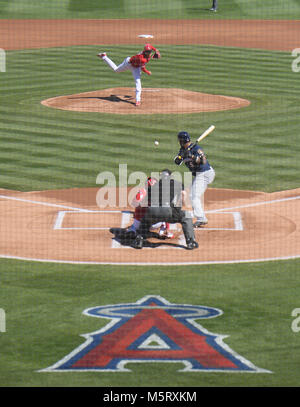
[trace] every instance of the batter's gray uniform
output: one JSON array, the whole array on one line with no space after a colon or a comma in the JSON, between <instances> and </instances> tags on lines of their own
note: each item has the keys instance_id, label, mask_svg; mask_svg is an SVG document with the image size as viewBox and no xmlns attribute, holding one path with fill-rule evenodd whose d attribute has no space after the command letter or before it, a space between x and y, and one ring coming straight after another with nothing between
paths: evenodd
<instances>
[{"instance_id":1,"label":"batter's gray uniform","mask_svg":"<svg viewBox=\"0 0 300 407\"><path fill-rule=\"evenodd\" d=\"M179 166L183 161L188 169L192 172L193 178L190 195L194 216L196 219L194 226L197 227L201 226L207 223L207 219L204 210L204 194L209 184L213 183L215 176L215 171L208 161L200 146L196 143L192 143L189 134L184 131L178 134L178 138L181 148L177 156L174 161Z\"/></svg>"},{"instance_id":2,"label":"batter's gray uniform","mask_svg":"<svg viewBox=\"0 0 300 407\"><path fill-rule=\"evenodd\" d=\"M213 0L211 9L209 10L213 11L217 11L218 5L218 1L217 0Z\"/></svg>"}]
</instances>

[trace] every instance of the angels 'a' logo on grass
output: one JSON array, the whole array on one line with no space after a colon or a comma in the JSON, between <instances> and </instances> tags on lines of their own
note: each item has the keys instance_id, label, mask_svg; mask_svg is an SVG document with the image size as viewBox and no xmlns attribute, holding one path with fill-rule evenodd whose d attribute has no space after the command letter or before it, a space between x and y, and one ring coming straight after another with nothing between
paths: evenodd
<instances>
[{"instance_id":1,"label":"angels 'a' logo on grass","mask_svg":"<svg viewBox=\"0 0 300 407\"><path fill-rule=\"evenodd\" d=\"M221 310L214 308L202 306L172 304L159 296L146 296L135 303L100 306L91 308L84 311L84 315L111 319L110 323L98 331L84 335L87 341L54 365L41 371L93 371L104 372L131 371L125 366L130 363L162 362L169 363L182 363L185 367L180 371L207 372L262 372L269 373L269 371L258 368L244 358L232 351L223 341L226 336L211 333L198 324L196 320L216 317L222 314Z\"/></svg>"}]
</instances>

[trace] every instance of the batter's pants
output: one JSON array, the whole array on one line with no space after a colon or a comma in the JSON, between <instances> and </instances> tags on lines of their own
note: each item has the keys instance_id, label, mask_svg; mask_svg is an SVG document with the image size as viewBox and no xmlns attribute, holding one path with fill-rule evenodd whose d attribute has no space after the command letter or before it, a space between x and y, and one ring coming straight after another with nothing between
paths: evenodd
<instances>
[{"instance_id":1,"label":"batter's pants","mask_svg":"<svg viewBox=\"0 0 300 407\"><path fill-rule=\"evenodd\" d=\"M215 176L215 171L211 166L211 169L207 171L201 172L197 172L193 179L190 193L190 197L192 205L194 216L199 221L207 222L207 220L204 209L204 194L209 184L213 183Z\"/></svg>"},{"instance_id":2,"label":"batter's pants","mask_svg":"<svg viewBox=\"0 0 300 407\"><path fill-rule=\"evenodd\" d=\"M212 4L212 8L216 9L217 11L218 5L218 1L217 0L213 0Z\"/></svg>"}]
</instances>

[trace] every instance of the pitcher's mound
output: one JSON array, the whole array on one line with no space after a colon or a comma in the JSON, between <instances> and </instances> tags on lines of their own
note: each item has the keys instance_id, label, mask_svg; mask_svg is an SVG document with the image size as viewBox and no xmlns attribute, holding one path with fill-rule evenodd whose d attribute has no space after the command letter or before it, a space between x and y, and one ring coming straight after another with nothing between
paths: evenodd
<instances>
[{"instance_id":1,"label":"pitcher's mound","mask_svg":"<svg viewBox=\"0 0 300 407\"><path fill-rule=\"evenodd\" d=\"M248 100L239 98L220 95L214 95L173 88L169 89L165 88L144 88L142 95L142 104L138 107L135 106L135 90L132 88L110 88L96 91L64 96L59 96L42 101L43 105L54 108L65 110L89 112L95 112L119 114L172 114L193 113L218 111L242 108L251 104Z\"/></svg>"}]
</instances>

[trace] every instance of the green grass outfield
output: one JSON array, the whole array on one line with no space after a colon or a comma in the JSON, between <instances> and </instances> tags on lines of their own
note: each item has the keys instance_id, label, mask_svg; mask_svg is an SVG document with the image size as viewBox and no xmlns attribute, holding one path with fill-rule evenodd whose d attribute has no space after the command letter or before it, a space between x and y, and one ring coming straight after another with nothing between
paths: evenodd
<instances>
[{"instance_id":1,"label":"green grass outfield","mask_svg":"<svg viewBox=\"0 0 300 407\"><path fill-rule=\"evenodd\" d=\"M179 387L230 386L300 386L300 334L292 331L292 310L299 307L300 260L243 264L176 267L133 267L55 264L0 259L0 307L6 311L6 332L0 332L0 386L52 386L122 386L126 387L161 386ZM94 46L15 51L7 51L7 73L0 73L0 187L23 191L95 186L98 172L110 170L117 174L119 163L128 163L128 172L142 170L148 172L168 166L175 170L172 160L178 149L176 135L179 130L186 129L195 137L212 123L217 130L202 143L217 173L213 187L268 191L269 192L299 187L300 168L298 134L300 126L299 103L299 75L291 70L291 53L207 46L161 46L164 59L151 62L152 77L143 77L144 87L179 87L189 90L249 98L251 105L247 108L234 111L185 115L119 116L106 114L66 112L47 108L40 104L41 100L59 95L76 93L111 87L132 86L131 73L116 75L94 56L100 49ZM211 306L222 309L224 314L215 319L199 321L208 331L229 336L223 341L235 351L259 367L274 372L269 374L179 373L181 365L165 364L130 364L131 373L41 373L37 371L54 364L85 341L80 335L95 331L109 321L82 315L82 311L92 306L134 302L149 294L160 295L173 303ZM207 13L211 1L175 1L170 2L117 0L109 1L82 1L0 0L0 18L262 18L266 19L299 18L300 4L298 0L240 1L220 0L220 13ZM117 63L137 49L132 46L105 48ZM160 149L153 149L153 140L159 134Z\"/></svg>"},{"instance_id":2,"label":"green grass outfield","mask_svg":"<svg viewBox=\"0 0 300 407\"><path fill-rule=\"evenodd\" d=\"M0 306L7 310L7 333L0 333L1 355L0 374L2 386L122 386L126 387L163 386L185 387L218 386L298 386L300 378L299 366L300 360L299 344L300 333L294 333L291 328L292 320L291 311L299 305L300 260L236 265L215 265L196 267L142 267L120 267L71 265L22 262L2 260ZM82 311L93 306L120 303L134 302L149 294L160 295L172 303L213 306L224 311L223 316L198 322L211 332L230 336L223 341L235 351L259 367L270 370L274 373L185 373L177 371L184 366L180 364L130 364L131 373L36 372L55 363L85 341L80 335L95 331L110 321L82 315Z\"/></svg>"},{"instance_id":3,"label":"green grass outfield","mask_svg":"<svg viewBox=\"0 0 300 407\"><path fill-rule=\"evenodd\" d=\"M1 333L1 386L8 386L228 386L295 386L299 384L299 335L291 331L291 311L299 306L299 260L251 264L183 267L138 267L82 266L26 262L2 259L0 265L0 306L7 312L7 333ZM217 172L215 187L271 191L298 187L298 175L300 170L299 149L296 143L300 120L298 99L300 78L291 71L291 57L288 53L205 46L162 46L161 51L168 56L152 66L153 76L144 78L144 87L179 86L190 90L245 97L251 100L250 107L234 111L186 115L118 116L106 114L65 112L44 107L39 102L49 97L117 86L133 86L130 73L115 75L95 57L97 46L13 51L7 53L7 67L0 97L1 170L0 187L23 190L49 189L94 186L98 172L108 170L117 171L118 163L128 163L129 171L143 170L147 172L169 166L173 169L172 159L178 148L176 136L178 130L187 129L194 136L214 122L216 130L205 142L205 148ZM129 374L69 373L37 373L56 362L84 341L80 334L91 332L108 322L80 315L83 310L92 306L136 301L148 294L161 295L171 302L206 305L223 309L224 315L201 324L208 330L230 336L224 342L257 366L274 372L269 374L178 373L179 365L135 365ZM131 53L134 46L109 48L111 56L116 59ZM154 151L153 140L158 133L161 141L159 149Z\"/></svg>"},{"instance_id":4,"label":"green grass outfield","mask_svg":"<svg viewBox=\"0 0 300 407\"><path fill-rule=\"evenodd\" d=\"M234 18L257 19L299 19L300 15L300 0L219 0L219 9L218 13L212 13L208 11L213 1L209 0L95 0L0 0L0 18L95 18L99 19L116 18L157 18L172 19L177 18L181 19L192 18Z\"/></svg>"}]
</instances>

